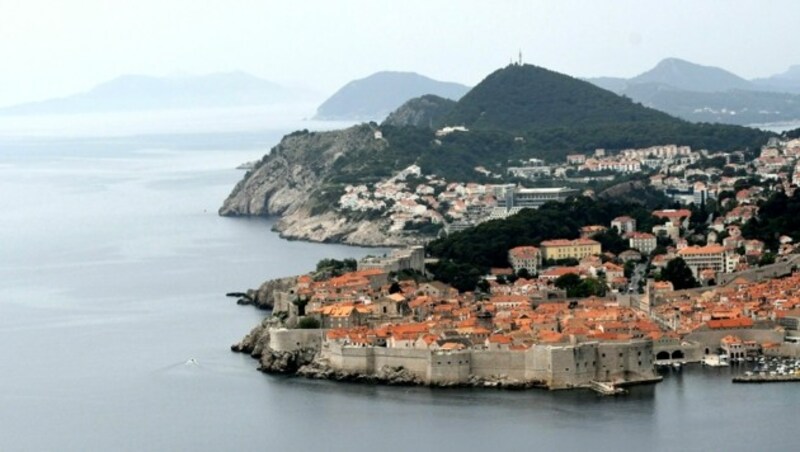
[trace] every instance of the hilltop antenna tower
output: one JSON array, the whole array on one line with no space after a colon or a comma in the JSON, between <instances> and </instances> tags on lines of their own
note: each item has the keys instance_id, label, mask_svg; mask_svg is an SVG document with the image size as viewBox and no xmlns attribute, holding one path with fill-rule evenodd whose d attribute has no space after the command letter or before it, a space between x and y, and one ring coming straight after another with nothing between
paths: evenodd
<instances>
[{"instance_id":1,"label":"hilltop antenna tower","mask_svg":"<svg viewBox=\"0 0 800 452\"><path fill-rule=\"evenodd\" d=\"M519 56L518 65L522 66L522 53L520 48L519 52Z\"/></svg>"}]
</instances>

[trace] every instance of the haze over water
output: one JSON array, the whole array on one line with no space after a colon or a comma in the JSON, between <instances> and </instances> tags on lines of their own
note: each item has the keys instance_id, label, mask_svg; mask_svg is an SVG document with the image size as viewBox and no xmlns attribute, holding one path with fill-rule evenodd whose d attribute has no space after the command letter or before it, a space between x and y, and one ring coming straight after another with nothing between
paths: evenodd
<instances>
[{"instance_id":1,"label":"haze over water","mask_svg":"<svg viewBox=\"0 0 800 452\"><path fill-rule=\"evenodd\" d=\"M443 390L356 385L267 376L256 371L256 362L228 349L262 319L264 312L237 305L223 293L256 286L266 279L308 271L321 257L355 257L382 251L285 241L270 231L271 221L219 218L215 211L244 172L233 169L242 162L258 159L285 132L309 125L298 123L255 132L208 136L187 134L124 138L28 138L0 138L0 406L0 451L203 450L346 450L350 451L479 450L503 445L505 450L698 450L752 451L790 449L797 443L794 429L800 396L795 385L731 385L729 369L686 368L682 373L670 372L660 385L634 388L630 396L604 399L587 392Z\"/></svg>"}]
</instances>

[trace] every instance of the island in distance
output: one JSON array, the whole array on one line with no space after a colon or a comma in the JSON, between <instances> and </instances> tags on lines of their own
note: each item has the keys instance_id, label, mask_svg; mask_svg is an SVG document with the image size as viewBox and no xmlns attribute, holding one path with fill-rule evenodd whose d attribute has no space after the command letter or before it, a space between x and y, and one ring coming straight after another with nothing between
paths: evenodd
<instances>
[{"instance_id":1,"label":"island in distance","mask_svg":"<svg viewBox=\"0 0 800 452\"><path fill-rule=\"evenodd\" d=\"M64 97L0 108L0 115L74 114L87 113L144 111L178 109L260 106L313 100L316 96L310 91L280 85L241 71L193 76L182 76L160 77L141 75L124 75L98 85L88 91Z\"/></svg>"},{"instance_id":2,"label":"island in distance","mask_svg":"<svg viewBox=\"0 0 800 452\"><path fill-rule=\"evenodd\" d=\"M361 79L351 81L342 87L318 107L315 119L324 120L348 120L381 121L408 100L425 95L433 95L455 101L461 98L470 88L464 85L452 82L438 81L413 72L402 72L382 71Z\"/></svg>"}]
</instances>

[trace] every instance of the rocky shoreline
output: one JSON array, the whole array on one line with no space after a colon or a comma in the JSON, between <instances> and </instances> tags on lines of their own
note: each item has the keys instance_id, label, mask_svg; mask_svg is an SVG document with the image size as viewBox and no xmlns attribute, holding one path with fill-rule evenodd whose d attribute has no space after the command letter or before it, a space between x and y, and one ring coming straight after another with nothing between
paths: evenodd
<instances>
[{"instance_id":1,"label":"rocky shoreline","mask_svg":"<svg viewBox=\"0 0 800 452\"><path fill-rule=\"evenodd\" d=\"M355 149L366 149L378 152L386 145L383 141L375 139L372 126L365 124L338 131L322 132L296 132L288 135L255 165L234 188L219 210L221 216L266 217L274 216L280 219L272 226L283 238L321 242L332 242L363 246L401 246L414 239L399 234L387 233L390 221L385 218L373 220L358 220L350 218L334 209L327 190L331 190L326 181L334 172L333 167L336 160L343 155Z\"/></svg>"},{"instance_id":2,"label":"rocky shoreline","mask_svg":"<svg viewBox=\"0 0 800 452\"><path fill-rule=\"evenodd\" d=\"M249 289L244 292L230 292L225 296L237 298L237 304L242 305L251 305L263 310L271 310L274 308L276 301L275 293L288 291L296 285L297 277L292 275L291 277L275 278L265 282L257 289Z\"/></svg>"}]
</instances>

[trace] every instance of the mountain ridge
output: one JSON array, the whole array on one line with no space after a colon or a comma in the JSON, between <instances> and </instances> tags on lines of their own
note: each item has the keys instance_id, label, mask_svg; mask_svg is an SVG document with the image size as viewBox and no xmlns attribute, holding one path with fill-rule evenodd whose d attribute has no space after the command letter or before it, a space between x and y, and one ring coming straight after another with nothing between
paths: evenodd
<instances>
[{"instance_id":1,"label":"mountain ridge","mask_svg":"<svg viewBox=\"0 0 800 452\"><path fill-rule=\"evenodd\" d=\"M84 92L37 102L26 103L0 108L0 114L57 114L155 110L181 108L202 108L264 105L306 99L311 94L303 90L285 87L241 71L233 71L193 76L183 76L163 77L135 74L126 74L99 84Z\"/></svg>"},{"instance_id":2,"label":"mountain ridge","mask_svg":"<svg viewBox=\"0 0 800 452\"><path fill-rule=\"evenodd\" d=\"M597 86L627 97L644 105L693 122L709 122L742 125L800 120L800 66L793 66L785 72L768 78L747 80L725 69L702 65L675 58L666 58L648 71L628 79L616 77L598 77L585 79Z\"/></svg>"},{"instance_id":3,"label":"mountain ridge","mask_svg":"<svg viewBox=\"0 0 800 452\"><path fill-rule=\"evenodd\" d=\"M665 58L651 69L630 79L628 83L651 83L662 84L684 90L702 92L712 92L725 91L733 89L753 89L752 83L727 70L718 67L701 65L677 58Z\"/></svg>"},{"instance_id":4,"label":"mountain ridge","mask_svg":"<svg viewBox=\"0 0 800 452\"><path fill-rule=\"evenodd\" d=\"M395 110L408 100L428 94L432 94L446 99L457 100L470 89L466 86L453 82L440 81L412 72L390 71L380 71L363 78L351 81L346 84L327 99L318 107L315 119L328 120L364 120L383 121L389 113Z\"/></svg>"}]
</instances>

